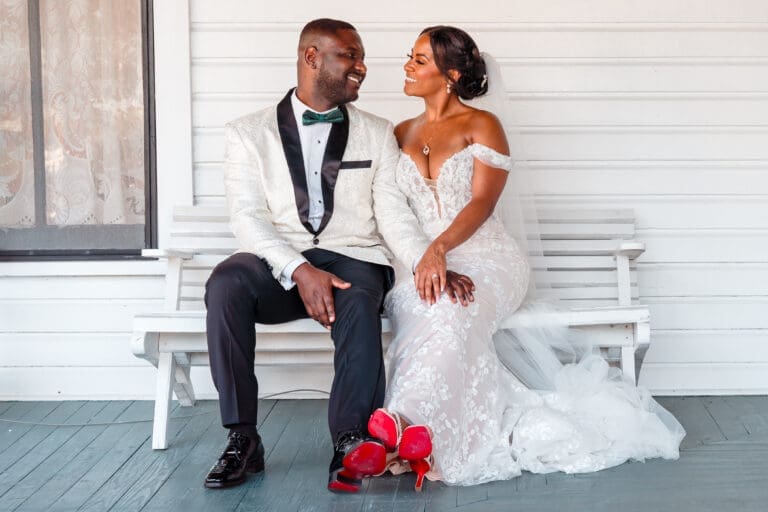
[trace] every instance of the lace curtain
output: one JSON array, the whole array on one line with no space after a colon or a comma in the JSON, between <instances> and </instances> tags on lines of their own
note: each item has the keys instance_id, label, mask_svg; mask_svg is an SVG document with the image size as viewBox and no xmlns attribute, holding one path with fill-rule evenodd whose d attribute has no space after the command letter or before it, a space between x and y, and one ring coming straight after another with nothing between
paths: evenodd
<instances>
[{"instance_id":1,"label":"lace curtain","mask_svg":"<svg viewBox=\"0 0 768 512\"><path fill-rule=\"evenodd\" d=\"M144 224L144 114L141 19L141 6L139 0L40 0L40 33L42 53L42 102L44 131L46 224L56 226L122 224ZM30 89L29 41L26 0L0 0L0 119L0 228L29 228L35 225L35 194Z\"/></svg>"},{"instance_id":2,"label":"lace curtain","mask_svg":"<svg viewBox=\"0 0 768 512\"><path fill-rule=\"evenodd\" d=\"M31 110L29 41L26 0L0 0L0 226L13 227L29 227L34 225L33 153Z\"/></svg>"}]
</instances>

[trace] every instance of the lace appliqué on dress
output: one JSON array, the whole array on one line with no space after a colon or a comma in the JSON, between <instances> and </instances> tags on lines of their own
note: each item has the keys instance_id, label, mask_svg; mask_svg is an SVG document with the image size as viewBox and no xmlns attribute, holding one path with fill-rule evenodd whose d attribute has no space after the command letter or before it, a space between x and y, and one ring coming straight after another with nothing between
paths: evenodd
<instances>
[{"instance_id":1,"label":"lace appliqu\u00e9 on dress","mask_svg":"<svg viewBox=\"0 0 768 512\"><path fill-rule=\"evenodd\" d=\"M396 334L386 350L387 388L385 407L399 413L411 423L429 425L433 432L435 465L426 477L459 486L512 478L526 470L544 473L552 471L594 471L634 458L662 456L676 459L679 439L667 430L655 414L635 399L637 389L606 384L590 397L575 399L570 392L543 394L528 389L498 361L492 338L500 321L518 309L526 295L530 271L527 261L495 213L468 240L447 254L448 268L470 276L476 284L475 301L466 308L442 296L432 307L421 301L410 278L399 284L386 297L385 306ZM497 168L511 170L513 159L481 144L472 144L446 159L432 189L409 156L402 153L397 170L397 181L426 234L432 239L441 234L470 200L475 159ZM597 368L572 368L574 388L595 376Z\"/></svg>"}]
</instances>

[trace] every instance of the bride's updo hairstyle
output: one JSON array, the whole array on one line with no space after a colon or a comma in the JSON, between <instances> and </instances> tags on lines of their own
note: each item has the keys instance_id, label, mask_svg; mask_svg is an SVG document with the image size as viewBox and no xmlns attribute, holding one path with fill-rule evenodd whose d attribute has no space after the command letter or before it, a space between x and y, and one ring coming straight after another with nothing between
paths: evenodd
<instances>
[{"instance_id":1,"label":"bride's updo hairstyle","mask_svg":"<svg viewBox=\"0 0 768 512\"><path fill-rule=\"evenodd\" d=\"M480 96L486 93L488 89L486 69L485 63L474 40L464 31L455 27L441 25L425 28L420 35L428 34L436 65L443 75L449 80L452 88L460 98L467 100ZM448 73L452 69L458 71L460 75L458 81L453 81Z\"/></svg>"}]
</instances>

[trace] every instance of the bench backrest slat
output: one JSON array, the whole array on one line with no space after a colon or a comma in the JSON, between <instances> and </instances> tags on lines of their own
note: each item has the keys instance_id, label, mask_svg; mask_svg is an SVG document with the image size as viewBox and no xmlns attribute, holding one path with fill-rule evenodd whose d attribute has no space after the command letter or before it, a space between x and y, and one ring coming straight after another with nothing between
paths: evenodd
<instances>
[{"instance_id":1,"label":"bench backrest slat","mask_svg":"<svg viewBox=\"0 0 768 512\"><path fill-rule=\"evenodd\" d=\"M612 255L619 240L633 240L635 235L634 212L627 209L587 209L579 210L549 209L539 211L543 256L533 259L534 273L538 283L546 275L548 281L543 288L545 295L565 301L572 305L604 306L615 305L618 299L615 262ZM170 237L172 248L195 251L195 258L185 262L182 278L181 309L201 309L205 283L213 267L237 249L237 242L229 228L228 214L224 206L207 206L176 207ZM634 301L638 298L635 266L633 261L630 268L631 296ZM545 266L549 271L545 274L538 270Z\"/></svg>"}]
</instances>

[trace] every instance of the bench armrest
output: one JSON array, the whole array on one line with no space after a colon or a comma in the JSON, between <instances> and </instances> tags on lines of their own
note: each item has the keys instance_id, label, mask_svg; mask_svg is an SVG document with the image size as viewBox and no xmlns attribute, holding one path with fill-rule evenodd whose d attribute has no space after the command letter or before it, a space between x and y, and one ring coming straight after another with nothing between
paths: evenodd
<instances>
[{"instance_id":1,"label":"bench armrest","mask_svg":"<svg viewBox=\"0 0 768 512\"><path fill-rule=\"evenodd\" d=\"M618 248L613 252L616 262L618 297L618 303L622 306L629 306L631 303L631 291L630 270L629 261L635 259L643 253L645 249L645 244L640 242L632 241L624 241L619 243Z\"/></svg>"},{"instance_id":2,"label":"bench armrest","mask_svg":"<svg viewBox=\"0 0 768 512\"><path fill-rule=\"evenodd\" d=\"M633 241L624 241L619 244L617 248L614 252L614 256L618 256L622 255L627 257L629 260L633 260L640 256L645 250L645 244L641 242Z\"/></svg>"},{"instance_id":3,"label":"bench armrest","mask_svg":"<svg viewBox=\"0 0 768 512\"><path fill-rule=\"evenodd\" d=\"M165 281L165 311L171 311L178 310L181 290L181 279L183 270L182 265L183 261L192 259L194 253L190 251L171 249L144 249L141 256L156 258L167 261Z\"/></svg>"}]
</instances>

